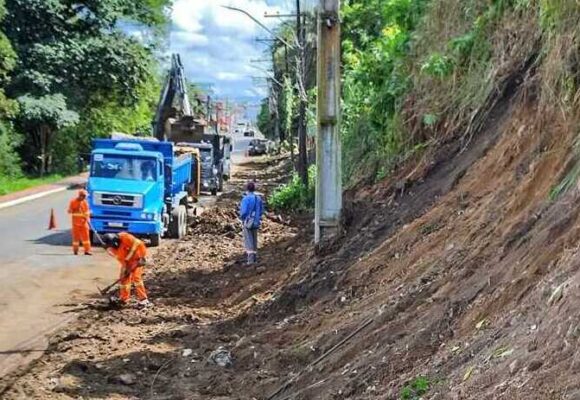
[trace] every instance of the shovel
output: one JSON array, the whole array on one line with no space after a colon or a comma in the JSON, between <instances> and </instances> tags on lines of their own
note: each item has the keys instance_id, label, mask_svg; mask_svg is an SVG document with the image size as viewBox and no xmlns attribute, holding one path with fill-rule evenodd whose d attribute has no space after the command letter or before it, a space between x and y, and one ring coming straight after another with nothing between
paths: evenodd
<instances>
[{"instance_id":1,"label":"shovel","mask_svg":"<svg viewBox=\"0 0 580 400\"><path fill-rule=\"evenodd\" d=\"M95 236L102 247L106 249L106 246L100 235L98 233L93 227L90 221L91 220L87 220L89 227Z\"/></svg>"},{"instance_id":2,"label":"shovel","mask_svg":"<svg viewBox=\"0 0 580 400\"><path fill-rule=\"evenodd\" d=\"M120 277L119 279L118 279L114 282L106 287L102 289L97 286L98 291L99 290L100 294L104 296L104 295L108 294L109 291L121 281ZM93 227L89 220L88 219L88 224L93 233L103 248L107 249L107 248L102 238L98 233ZM108 252L107 250L107 254L112 255Z\"/></svg>"},{"instance_id":3,"label":"shovel","mask_svg":"<svg viewBox=\"0 0 580 400\"><path fill-rule=\"evenodd\" d=\"M101 289L97 286L98 291L99 289L100 294L104 296L107 295L110 290L121 281L121 279L117 279L117 280L108 286L102 289Z\"/></svg>"}]
</instances>

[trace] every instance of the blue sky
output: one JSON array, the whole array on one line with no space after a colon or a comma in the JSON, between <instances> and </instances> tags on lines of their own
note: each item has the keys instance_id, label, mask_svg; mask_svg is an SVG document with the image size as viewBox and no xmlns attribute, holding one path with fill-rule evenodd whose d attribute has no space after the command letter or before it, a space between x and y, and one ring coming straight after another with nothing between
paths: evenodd
<instances>
[{"instance_id":1,"label":"blue sky","mask_svg":"<svg viewBox=\"0 0 580 400\"><path fill-rule=\"evenodd\" d=\"M175 0L172 12L172 26L169 45L170 51L181 54L188 79L193 82L211 84L215 95L221 98L228 97L234 99L261 98L267 95L266 88L254 86L251 76L264 76L264 73L254 68L249 60L265 58L266 45L255 42L256 37L268 37L268 33L243 14L225 9L221 5L228 5L244 9L270 27L274 27L280 20L263 17L264 13L292 12L294 1L290 0ZM268 67L268 64L260 64L261 67Z\"/></svg>"}]
</instances>

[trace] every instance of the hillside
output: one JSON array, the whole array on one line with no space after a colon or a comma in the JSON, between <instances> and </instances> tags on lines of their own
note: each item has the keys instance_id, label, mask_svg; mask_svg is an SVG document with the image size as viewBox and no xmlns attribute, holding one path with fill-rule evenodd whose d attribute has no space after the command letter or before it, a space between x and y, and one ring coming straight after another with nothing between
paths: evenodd
<instances>
[{"instance_id":1,"label":"hillside","mask_svg":"<svg viewBox=\"0 0 580 400\"><path fill-rule=\"evenodd\" d=\"M262 260L258 268L246 269L235 261L239 233L228 227L242 182L254 176L273 185L286 177L285 161L279 159L245 167L237 176L234 192L200 220L188 238L169 249L169 255L158 258L153 292L161 305L143 315L133 310L123 310L120 318L106 310L90 309L78 324L56 338L50 352L29 368L1 382L5 398L299 399L579 399L580 274L579 146L579 6L571 1L434 0L425 2L404 59L413 82L393 116L408 135L400 144L406 151L380 165L371 159L360 160L359 174L352 173L352 184L345 194L344 234L327 248L313 249L309 216L269 214ZM207 360L220 345L232 355L232 363L224 368ZM219 246L215 253L201 255L187 246L197 240ZM425 64L437 52L443 73L423 74ZM135 382L127 384L117 378L124 371L135 374ZM462 38L460 55L447 45ZM472 51L485 48L486 56Z\"/></svg>"}]
</instances>

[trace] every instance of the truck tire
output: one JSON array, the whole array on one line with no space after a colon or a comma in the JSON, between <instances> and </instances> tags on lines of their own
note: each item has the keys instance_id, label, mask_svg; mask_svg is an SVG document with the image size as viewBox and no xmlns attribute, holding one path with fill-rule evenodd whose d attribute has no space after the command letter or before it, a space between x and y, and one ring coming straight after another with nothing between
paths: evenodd
<instances>
[{"instance_id":1,"label":"truck tire","mask_svg":"<svg viewBox=\"0 0 580 400\"><path fill-rule=\"evenodd\" d=\"M179 230L179 237L177 238L181 239L187 235L188 219L187 209L185 205L181 204L178 208L179 212L179 220L180 222L178 232Z\"/></svg>"},{"instance_id":2,"label":"truck tire","mask_svg":"<svg viewBox=\"0 0 580 400\"><path fill-rule=\"evenodd\" d=\"M180 217L179 213L180 211L179 207L175 207L172 211L171 220L169 224L168 231L170 239L171 238L179 239L180 231L179 233L180 225Z\"/></svg>"},{"instance_id":3,"label":"truck tire","mask_svg":"<svg viewBox=\"0 0 580 400\"><path fill-rule=\"evenodd\" d=\"M181 239L186 236L187 230L187 209L185 205L180 205L172 210L172 220L169 226L169 233L171 238Z\"/></svg>"},{"instance_id":4,"label":"truck tire","mask_svg":"<svg viewBox=\"0 0 580 400\"><path fill-rule=\"evenodd\" d=\"M150 235L150 247L158 247L160 243L161 238L161 234L157 233L158 234L154 234Z\"/></svg>"},{"instance_id":5,"label":"truck tire","mask_svg":"<svg viewBox=\"0 0 580 400\"><path fill-rule=\"evenodd\" d=\"M220 174L219 182L218 187L218 191L221 192L223 191L223 184L224 180L223 178L223 174Z\"/></svg>"},{"instance_id":6,"label":"truck tire","mask_svg":"<svg viewBox=\"0 0 580 400\"><path fill-rule=\"evenodd\" d=\"M216 196L217 194L217 190L218 189L214 188L210 190L212 191L210 192L212 196Z\"/></svg>"}]
</instances>

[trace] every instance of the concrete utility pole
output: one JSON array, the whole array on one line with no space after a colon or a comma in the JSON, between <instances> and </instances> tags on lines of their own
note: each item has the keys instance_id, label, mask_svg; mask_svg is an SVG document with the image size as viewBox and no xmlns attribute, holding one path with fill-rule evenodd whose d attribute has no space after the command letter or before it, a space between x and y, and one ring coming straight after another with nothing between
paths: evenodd
<instances>
[{"instance_id":1,"label":"concrete utility pole","mask_svg":"<svg viewBox=\"0 0 580 400\"><path fill-rule=\"evenodd\" d=\"M317 173L315 215L315 244L321 244L338 234L339 230L342 206L341 146L340 141L340 77L341 37L339 12L340 6L340 0L320 0L318 23L318 101L317 160Z\"/></svg>"}]
</instances>

